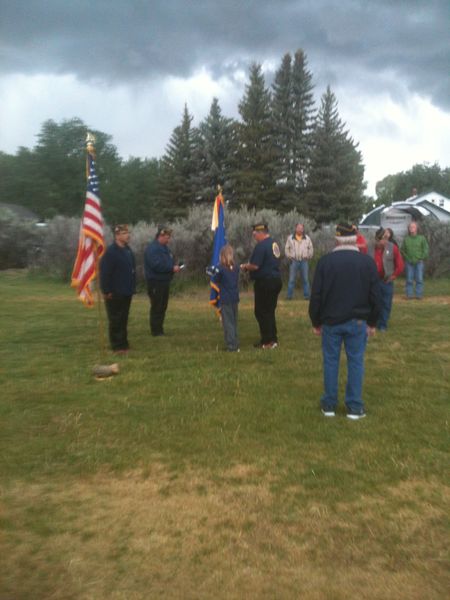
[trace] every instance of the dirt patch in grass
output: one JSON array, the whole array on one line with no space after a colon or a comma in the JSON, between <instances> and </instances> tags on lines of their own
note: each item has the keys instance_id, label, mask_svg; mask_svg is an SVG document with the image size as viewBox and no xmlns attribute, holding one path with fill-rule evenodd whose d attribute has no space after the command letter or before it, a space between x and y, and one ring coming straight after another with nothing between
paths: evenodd
<instances>
[{"instance_id":1,"label":"dirt patch in grass","mask_svg":"<svg viewBox=\"0 0 450 600\"><path fill-rule=\"evenodd\" d=\"M445 597L446 582L445 555L446 550L445 507L449 492L437 483L414 481L384 490L377 497L362 498L355 503L330 506L318 500L304 505L295 501L296 489L284 489L282 496L272 491L273 474L264 476L250 465L235 465L213 481L200 472L172 473L159 464L144 472L134 472L118 477L106 474L81 481L49 482L11 485L2 495L2 521L4 532L0 542L1 569L0 598L105 599L184 598L306 598L311 600L360 598L367 599L440 599Z\"/></svg>"}]
</instances>

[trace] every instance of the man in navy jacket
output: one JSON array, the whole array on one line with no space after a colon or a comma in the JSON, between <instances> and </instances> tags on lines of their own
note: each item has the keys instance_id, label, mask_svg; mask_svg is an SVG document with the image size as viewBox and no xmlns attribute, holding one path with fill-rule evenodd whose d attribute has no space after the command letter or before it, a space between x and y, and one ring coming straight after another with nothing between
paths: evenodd
<instances>
[{"instance_id":1,"label":"man in navy jacket","mask_svg":"<svg viewBox=\"0 0 450 600\"><path fill-rule=\"evenodd\" d=\"M165 226L159 227L155 238L147 247L145 251L144 258L145 278L146 276L148 294L150 299L150 312L149 316L150 328L152 336L160 336L164 335L164 331L163 326L169 298L170 283L174 273L180 272L180 266L175 264L172 254L168 246L173 231Z\"/></svg>"},{"instance_id":2,"label":"man in navy jacket","mask_svg":"<svg viewBox=\"0 0 450 600\"><path fill-rule=\"evenodd\" d=\"M380 285L375 263L372 258L360 252L356 244L356 228L352 225L343 224L336 227L336 247L334 251L320 258L316 268L312 288L309 311L314 333L322 337L324 393L321 399L322 413L327 417L334 417L338 399L338 383L340 352L343 343L347 358L347 381L345 397L348 418L355 420L365 417L365 412L362 396L362 391L364 372L364 359L367 337L375 333L375 327L381 306Z\"/></svg>"},{"instance_id":3,"label":"man in navy jacket","mask_svg":"<svg viewBox=\"0 0 450 600\"><path fill-rule=\"evenodd\" d=\"M136 290L136 280L135 257L129 246L130 233L127 225L115 225L114 230L114 241L107 249L100 262L100 285L104 299L109 322L109 336L112 350L117 353L126 353L129 348L127 333L128 316L132 297Z\"/></svg>"}]
</instances>

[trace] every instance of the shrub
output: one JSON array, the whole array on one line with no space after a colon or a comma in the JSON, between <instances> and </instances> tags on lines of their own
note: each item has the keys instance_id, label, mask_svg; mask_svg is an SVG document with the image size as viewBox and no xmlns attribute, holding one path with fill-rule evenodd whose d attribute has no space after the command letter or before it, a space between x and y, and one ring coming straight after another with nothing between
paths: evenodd
<instances>
[{"instance_id":1,"label":"shrub","mask_svg":"<svg viewBox=\"0 0 450 600\"><path fill-rule=\"evenodd\" d=\"M35 223L21 220L8 209L2 209L0 212L0 270L11 268L24 268L29 264L31 256L35 253L36 249L39 245L40 233L39 229Z\"/></svg>"},{"instance_id":2,"label":"shrub","mask_svg":"<svg viewBox=\"0 0 450 600\"><path fill-rule=\"evenodd\" d=\"M170 247L176 261L185 262L187 266L186 277L204 280L206 266L210 265L213 242L213 233L211 229L212 210L210 206L196 206L190 210L187 218L178 220L170 225L173 230L173 236L170 243ZM283 254L286 237L293 231L295 223L304 221L306 230L310 231L315 224L311 221L306 219L296 212L280 215L272 210L255 211L244 208L237 211L226 211L226 229L228 242L234 247L238 262L249 260L254 243L252 237L252 225L258 221L266 221L269 225L271 234L279 243ZM143 258L146 245L154 238L158 225L140 222L133 228L130 244L136 256L138 282L142 282L144 278Z\"/></svg>"},{"instance_id":3,"label":"shrub","mask_svg":"<svg viewBox=\"0 0 450 600\"><path fill-rule=\"evenodd\" d=\"M59 216L54 218L47 223L46 227L41 229L41 239L29 263L30 270L37 272L44 273L64 281L69 281L70 279L76 255L78 244L80 224L80 219Z\"/></svg>"},{"instance_id":4,"label":"shrub","mask_svg":"<svg viewBox=\"0 0 450 600\"><path fill-rule=\"evenodd\" d=\"M3 245L7 248L14 248L13 253L31 261L30 266L35 270L45 272L68 282L70 278L77 250L80 220L75 218L57 217L52 220L41 234L28 237L10 224L7 228L9 240ZM285 214L279 214L272 210L263 210L257 211L243 208L239 210L226 210L225 221L228 242L234 247L238 262L247 261L250 257L254 244L252 237L252 225L259 221L266 221L269 225L271 235L278 241L283 257L286 239L293 231L296 223L303 222L314 244L314 256L311 267L311 274L318 259L334 247L334 228L324 227L314 231L314 222L304 217L296 211ZM205 268L210 264L213 244L213 234L211 227L212 207L203 205L192 208L187 217L169 224L173 230L173 237L170 243L170 247L176 260L186 262L187 268L180 281L192 280L205 281ZM423 230L430 243L430 258L427 262L427 273L431 276L438 276L450 272L450 224L428 222L423 224ZM132 228L130 244L136 256L138 285L142 286L144 282L144 252L148 243L154 239L158 224L140 222ZM111 243L112 235L110 228L106 227L105 235L106 243ZM282 261L283 274L287 272L287 259ZM17 251L20 243L29 251ZM369 242L374 236L368 235ZM34 249L30 257L29 249Z\"/></svg>"},{"instance_id":5,"label":"shrub","mask_svg":"<svg viewBox=\"0 0 450 600\"><path fill-rule=\"evenodd\" d=\"M257 211L244 208L237 211L226 211L225 217L228 242L234 247L239 262L248 260L253 249L252 226L255 222L265 221L269 224L271 235L278 241L283 256L285 242L297 222L303 222L314 243L320 241L315 254L321 254L326 246L327 234L320 231L312 233L314 223L295 211L281 215L272 210ZM212 206L194 206L186 217L169 224L173 230L173 237L170 243L170 247L176 260L186 262L187 268L184 277L205 281L205 268L210 264L213 244L213 233L211 229ZM29 266L35 271L46 273L65 281L69 281L76 256L79 234L80 220L76 218L56 217L47 224L37 248L30 258ZM144 283L144 252L148 243L153 240L157 229L157 224L140 222L132 228L130 245L136 256L138 286ZM112 234L108 225L105 230L105 243L111 243Z\"/></svg>"},{"instance_id":6,"label":"shrub","mask_svg":"<svg viewBox=\"0 0 450 600\"><path fill-rule=\"evenodd\" d=\"M444 223L429 219L427 219L421 222L420 228L420 232L424 234L429 244L430 251L428 260L425 263L426 275L433 277L439 277L450 273L450 223Z\"/></svg>"}]
</instances>

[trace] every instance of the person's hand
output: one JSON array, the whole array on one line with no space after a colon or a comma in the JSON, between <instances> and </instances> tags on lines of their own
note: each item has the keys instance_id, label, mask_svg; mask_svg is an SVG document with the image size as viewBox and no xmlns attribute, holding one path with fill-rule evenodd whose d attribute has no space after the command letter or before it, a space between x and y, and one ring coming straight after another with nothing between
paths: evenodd
<instances>
[{"instance_id":1,"label":"person's hand","mask_svg":"<svg viewBox=\"0 0 450 600\"><path fill-rule=\"evenodd\" d=\"M313 331L314 335L319 336L321 335L322 331L322 327L320 326L318 327L313 327Z\"/></svg>"},{"instance_id":2,"label":"person's hand","mask_svg":"<svg viewBox=\"0 0 450 600\"><path fill-rule=\"evenodd\" d=\"M216 266L210 265L212 266L207 267L206 269L206 273L209 277L213 277L218 274L219 270Z\"/></svg>"},{"instance_id":3,"label":"person's hand","mask_svg":"<svg viewBox=\"0 0 450 600\"><path fill-rule=\"evenodd\" d=\"M367 325L367 334L369 337L374 336L376 332L376 328L371 326Z\"/></svg>"},{"instance_id":4,"label":"person's hand","mask_svg":"<svg viewBox=\"0 0 450 600\"><path fill-rule=\"evenodd\" d=\"M178 273L181 269L179 265L175 265L173 268L173 272L176 273Z\"/></svg>"},{"instance_id":5,"label":"person's hand","mask_svg":"<svg viewBox=\"0 0 450 600\"><path fill-rule=\"evenodd\" d=\"M105 301L107 300L111 300L113 298L113 294L111 291L110 293L104 294L103 297Z\"/></svg>"},{"instance_id":6,"label":"person's hand","mask_svg":"<svg viewBox=\"0 0 450 600\"><path fill-rule=\"evenodd\" d=\"M240 268L242 271L246 271L247 269L247 263L242 263L240 266Z\"/></svg>"}]
</instances>

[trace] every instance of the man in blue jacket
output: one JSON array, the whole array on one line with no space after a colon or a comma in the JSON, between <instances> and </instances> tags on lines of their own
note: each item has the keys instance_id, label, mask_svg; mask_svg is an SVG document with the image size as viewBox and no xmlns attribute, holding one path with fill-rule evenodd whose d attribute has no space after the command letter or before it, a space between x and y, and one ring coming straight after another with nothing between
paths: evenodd
<instances>
[{"instance_id":1,"label":"man in blue jacket","mask_svg":"<svg viewBox=\"0 0 450 600\"><path fill-rule=\"evenodd\" d=\"M107 249L100 262L100 285L103 295L109 323L109 336L112 350L117 353L127 353L129 348L127 333L128 318L131 301L136 288L136 280L135 257L129 246L130 233L127 225L115 225L114 230L114 241Z\"/></svg>"},{"instance_id":2,"label":"man in blue jacket","mask_svg":"<svg viewBox=\"0 0 450 600\"><path fill-rule=\"evenodd\" d=\"M258 223L253 226L253 237L256 242L253 252L248 263L241 264L241 270L250 272L250 277L254 282L254 313L260 329L260 340L254 346L264 349L274 349L278 347L277 327L275 313L279 294L282 288L282 282L280 274L280 250L278 244L271 238L267 223Z\"/></svg>"},{"instance_id":3,"label":"man in blue jacket","mask_svg":"<svg viewBox=\"0 0 450 600\"><path fill-rule=\"evenodd\" d=\"M169 298L170 283L174 273L180 272L180 266L175 264L173 257L168 245L171 238L172 230L167 227L159 227L155 238L147 247L145 251L144 258L145 278L146 276L148 294L150 299L150 312L149 316L150 328L152 336L160 336L164 335L164 331L163 326Z\"/></svg>"},{"instance_id":4,"label":"man in blue jacket","mask_svg":"<svg viewBox=\"0 0 450 600\"><path fill-rule=\"evenodd\" d=\"M364 374L364 357L368 334L373 336L381 306L380 285L375 262L370 256L360 253L356 243L356 229L353 225L341 224L336 227L336 247L334 251L320 258L315 271L309 308L309 314L313 327L313 333L322 337L324 393L321 399L322 414L327 417L334 417L338 401L338 379L341 348L343 343L347 358L347 382L345 394L345 401L348 419L357 420L366 416L362 396L362 390Z\"/></svg>"}]
</instances>

